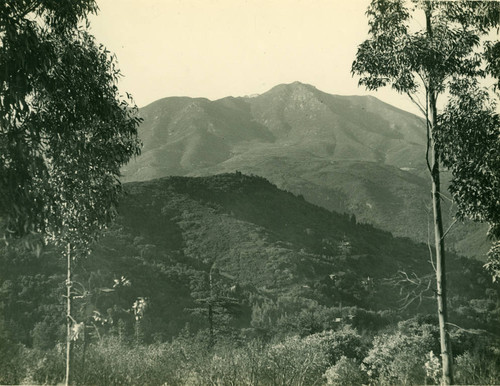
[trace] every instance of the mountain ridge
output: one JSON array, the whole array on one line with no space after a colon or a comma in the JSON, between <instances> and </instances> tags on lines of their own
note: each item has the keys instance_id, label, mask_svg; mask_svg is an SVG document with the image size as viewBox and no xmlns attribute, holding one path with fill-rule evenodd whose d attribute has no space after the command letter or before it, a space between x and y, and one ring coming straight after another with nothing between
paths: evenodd
<instances>
[{"instance_id":1,"label":"mountain ridge","mask_svg":"<svg viewBox=\"0 0 500 386\"><path fill-rule=\"evenodd\" d=\"M411 146L422 147L425 135L420 121L416 116L393 107L371 96L352 97L327 94L310 85L297 82L287 85L277 85L267 92L253 98L237 97L227 97L211 101L205 98L171 97L161 99L142 108L141 113L145 121L141 128L144 145L143 157L147 158L150 152L154 152L160 144L173 146L177 140L186 140L189 136L196 137L204 136L206 141L217 139L224 147L217 147L212 153L223 154L226 161L234 154L242 154L249 141L272 144L278 143L284 146L300 146L334 160L341 159L359 159L364 154L363 160L379 161L385 158L387 163L400 167L412 167L408 163L393 159L398 157L391 154L395 146L384 145L383 139L388 138L395 141L410 137L407 141ZM388 125L379 124L374 127L373 110L383 109L393 114L406 116L411 122L405 125L411 127L399 127L395 116ZM213 166L221 157L217 158L215 162L199 162L204 157L197 157L198 162L194 162L194 156L188 156L192 161L188 163L170 162L171 165L179 165L181 169L172 166L172 175L189 173L200 166ZM130 165L124 169L125 181L149 179L132 172ZM363 141L359 138L360 130L364 131ZM315 146L314 141L321 142L324 146ZM366 145L367 135L371 142ZM163 172L155 176L161 178ZM421 134L415 134L419 129ZM376 138L381 135L386 138Z\"/></svg>"},{"instance_id":2,"label":"mountain ridge","mask_svg":"<svg viewBox=\"0 0 500 386\"><path fill-rule=\"evenodd\" d=\"M149 180L171 175L200 176L239 171L265 177L282 188L304 196L308 201L332 210L353 214L362 221L371 223L398 236L408 237L424 242L428 240L429 218L428 198L430 190L425 160L426 132L423 119L383 102L372 96L343 96L328 94L311 85L295 82L275 86L265 93L252 97L226 97L211 101L205 98L169 97L152 103L139 110L144 121L140 128L140 135L144 144L143 154L123 169L124 182ZM456 234L450 233L450 245L461 253L483 257L489 247L480 225L458 225ZM443 171L443 181L449 178ZM451 214L445 218L451 224ZM453 213L446 206L445 213Z\"/></svg>"}]
</instances>

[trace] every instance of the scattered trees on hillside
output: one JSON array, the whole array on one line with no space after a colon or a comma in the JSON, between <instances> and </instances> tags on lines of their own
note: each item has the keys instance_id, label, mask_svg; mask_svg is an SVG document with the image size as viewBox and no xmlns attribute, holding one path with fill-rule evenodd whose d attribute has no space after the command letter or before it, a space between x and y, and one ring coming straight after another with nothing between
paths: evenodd
<instances>
[{"instance_id":1,"label":"scattered trees on hillside","mask_svg":"<svg viewBox=\"0 0 500 386\"><path fill-rule=\"evenodd\" d=\"M454 151L461 148L455 137L448 137L450 130L458 130L454 122L456 112L460 114L458 118L466 126L468 134L487 119L494 120L491 108L484 107L485 98L477 100L477 104L461 103L457 93L465 84L477 90L477 79L485 76L484 63L491 51L491 43L482 44L481 39L487 37L490 30L499 24L499 4L494 2L449 2L389 0L373 0L367 12L371 37L360 45L352 69L353 74L361 75L359 83L372 90L389 85L398 92L407 94L418 107L426 120L428 138L426 158L432 185L432 202L434 218L438 312L441 335L441 349L443 380L447 385L453 383L452 361L447 322L446 275L444 234L441 210L441 195L440 170L441 164L453 168L455 180L452 184L452 193L463 210L467 206L471 209L478 203L476 193L488 193L484 191L464 193L467 180L452 153L459 158L469 153ZM438 115L437 99L448 91L452 95L443 115ZM494 140L491 136L481 137L480 146L498 149L498 139ZM478 169L467 169L469 177L473 179L493 171L483 166ZM478 116L474 117L475 123L471 128L463 118L476 113L475 108L480 108ZM415 30L420 15L424 28ZM480 216L476 210L464 213ZM422 102L419 96L425 97Z\"/></svg>"},{"instance_id":2,"label":"scattered trees on hillside","mask_svg":"<svg viewBox=\"0 0 500 386\"><path fill-rule=\"evenodd\" d=\"M116 84L120 73L116 66L114 57L102 46L98 45L82 24L88 14L97 10L95 0L80 0L62 3L46 0L16 1L0 3L0 216L7 221L7 235L21 236L30 233L41 234L45 242L51 242L64 248L67 265L67 360L66 383L71 383L72 331L75 322L71 314L72 284L71 262L76 256L87 252L89 244L114 217L120 190L119 175L121 166L140 151L137 130L140 120L136 115L136 108L119 95Z\"/></svg>"}]
</instances>

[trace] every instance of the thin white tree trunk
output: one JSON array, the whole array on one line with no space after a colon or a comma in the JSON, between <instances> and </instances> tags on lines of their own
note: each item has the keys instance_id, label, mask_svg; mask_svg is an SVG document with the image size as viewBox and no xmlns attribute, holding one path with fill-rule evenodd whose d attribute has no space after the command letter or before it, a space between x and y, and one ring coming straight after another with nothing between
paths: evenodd
<instances>
[{"instance_id":1,"label":"thin white tree trunk","mask_svg":"<svg viewBox=\"0 0 500 386\"><path fill-rule=\"evenodd\" d=\"M67 386L73 383L72 375L73 369L72 370L73 348L72 333L73 319L71 315L72 295L72 281L71 258L71 245L69 242L67 245L67 277L66 281L67 293L66 295L67 299L66 321L67 325L66 348L66 366L65 385Z\"/></svg>"},{"instance_id":2,"label":"thin white tree trunk","mask_svg":"<svg viewBox=\"0 0 500 386\"><path fill-rule=\"evenodd\" d=\"M440 341L442 365L442 382L445 386L453 384L453 377L451 345L447 327L448 318L447 311L446 267L444 238L441 205L440 180L439 157L433 137L433 132L436 126L437 115L435 95L431 89L428 96L429 103L430 145L430 159L432 190L432 199L436 257L436 273L437 295L438 314L440 337Z\"/></svg>"}]
</instances>

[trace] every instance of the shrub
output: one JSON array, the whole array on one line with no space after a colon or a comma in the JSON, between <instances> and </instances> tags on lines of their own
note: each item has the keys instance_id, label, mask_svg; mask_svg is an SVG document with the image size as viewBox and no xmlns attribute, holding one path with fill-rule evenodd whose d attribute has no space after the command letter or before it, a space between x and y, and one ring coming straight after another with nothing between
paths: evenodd
<instances>
[{"instance_id":1,"label":"shrub","mask_svg":"<svg viewBox=\"0 0 500 386\"><path fill-rule=\"evenodd\" d=\"M433 351L429 351L428 359L425 363L424 366L426 373L426 377L431 380L435 384L439 384L441 379L442 371L441 362L439 358L435 355Z\"/></svg>"},{"instance_id":2,"label":"shrub","mask_svg":"<svg viewBox=\"0 0 500 386\"><path fill-rule=\"evenodd\" d=\"M409 322L404 322L399 324L399 330L392 334L383 334L375 337L373 341L373 348L369 351L368 355L364 360L364 367L368 375L372 381L387 384L423 384L426 380L426 376L425 363L430 351L435 350L437 342L436 335L436 327L425 324L419 326L413 323L409 326Z\"/></svg>"},{"instance_id":3,"label":"shrub","mask_svg":"<svg viewBox=\"0 0 500 386\"><path fill-rule=\"evenodd\" d=\"M84 363L81 351L75 359L75 381L80 384L104 385L117 384L150 385L179 384L182 377L182 367L178 365L182 361L180 352L175 350L175 347L169 344L131 345L121 342L115 337L108 337L97 343L90 345L87 349Z\"/></svg>"},{"instance_id":4,"label":"shrub","mask_svg":"<svg viewBox=\"0 0 500 386\"><path fill-rule=\"evenodd\" d=\"M197 385L253 385L259 383L259 376L262 372L260 366L262 362L258 355L252 355L252 349L249 345L250 352L240 348L218 348L216 352L203 358L195 362L190 362L190 366L185 369L184 384Z\"/></svg>"},{"instance_id":5,"label":"shrub","mask_svg":"<svg viewBox=\"0 0 500 386\"><path fill-rule=\"evenodd\" d=\"M346 356L342 356L337 362L336 364L327 369L324 376L326 379L328 385L335 385L356 386L361 385L367 383L368 378L365 372L361 368L359 362L352 358L347 358Z\"/></svg>"},{"instance_id":6,"label":"shrub","mask_svg":"<svg viewBox=\"0 0 500 386\"><path fill-rule=\"evenodd\" d=\"M320 334L316 334L302 339L296 336L285 339L283 342L275 344L269 347L266 353L263 380L265 384L284 385L311 385L321 383L322 376L329 364L326 349L324 337Z\"/></svg>"},{"instance_id":7,"label":"shrub","mask_svg":"<svg viewBox=\"0 0 500 386\"><path fill-rule=\"evenodd\" d=\"M25 349L19 353L25 363L26 372L22 384L56 384L62 382L65 376L65 348L62 344L58 344L54 348L44 351L37 349Z\"/></svg>"},{"instance_id":8,"label":"shrub","mask_svg":"<svg viewBox=\"0 0 500 386\"><path fill-rule=\"evenodd\" d=\"M5 339L0 339L0 384L19 384L25 375L26 367L26 361L24 360L22 355L24 347L19 344L15 344Z\"/></svg>"},{"instance_id":9,"label":"shrub","mask_svg":"<svg viewBox=\"0 0 500 386\"><path fill-rule=\"evenodd\" d=\"M357 360L359 363L365 357L368 351L368 345L358 333L357 330L348 325L346 325L336 331L330 331L317 334L323 339L330 364L334 364L343 356Z\"/></svg>"},{"instance_id":10,"label":"shrub","mask_svg":"<svg viewBox=\"0 0 500 386\"><path fill-rule=\"evenodd\" d=\"M492 385L497 384L500 380L500 360L498 356L490 356L483 352L481 353L467 351L455 358L455 380L457 384L480 385Z\"/></svg>"}]
</instances>

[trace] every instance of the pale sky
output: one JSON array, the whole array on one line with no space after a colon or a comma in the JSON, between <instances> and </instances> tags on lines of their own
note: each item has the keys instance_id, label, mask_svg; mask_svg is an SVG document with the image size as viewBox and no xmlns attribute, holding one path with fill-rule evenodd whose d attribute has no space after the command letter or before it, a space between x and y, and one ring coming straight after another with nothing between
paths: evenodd
<instances>
[{"instance_id":1,"label":"pale sky","mask_svg":"<svg viewBox=\"0 0 500 386\"><path fill-rule=\"evenodd\" d=\"M328 93L344 95L373 95L400 108L417 113L416 109L406 98L387 89L374 93L368 93L357 85L358 78L351 78L350 69L358 46L367 36L368 28L365 12L370 0L97 0L100 10L99 14L91 19L92 32L100 42L117 55L119 66L124 76L120 83L120 91L131 93L139 108L163 97L174 96L204 97L213 100L228 96L241 96L262 93L278 84L298 81L311 84Z\"/></svg>"}]
</instances>

